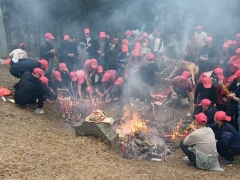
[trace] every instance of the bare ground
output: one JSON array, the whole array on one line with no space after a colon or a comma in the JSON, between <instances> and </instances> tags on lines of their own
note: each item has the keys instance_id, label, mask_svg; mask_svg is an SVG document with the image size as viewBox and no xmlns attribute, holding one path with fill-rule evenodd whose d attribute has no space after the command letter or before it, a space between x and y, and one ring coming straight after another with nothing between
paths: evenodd
<instances>
[{"instance_id":1,"label":"bare ground","mask_svg":"<svg viewBox=\"0 0 240 180\"><path fill-rule=\"evenodd\" d=\"M159 163L137 160L126 160L115 154L105 145L97 140L89 137L77 137L72 129L65 126L63 121L54 108L49 108L55 104L47 105L45 115L36 115L33 111L35 107L33 106L22 108L14 104L8 102L4 103L0 98L0 179L27 180L88 180L140 180L179 179L177 180L192 179L213 179L235 179L240 179L240 173L238 173L240 166L239 162L231 166L221 165L225 169L225 173L198 170L193 167L189 167L180 159L184 156L180 149L177 149L165 162ZM4 86L13 90L13 86L17 79L9 75L9 67L0 65L0 86Z\"/></svg>"}]
</instances>

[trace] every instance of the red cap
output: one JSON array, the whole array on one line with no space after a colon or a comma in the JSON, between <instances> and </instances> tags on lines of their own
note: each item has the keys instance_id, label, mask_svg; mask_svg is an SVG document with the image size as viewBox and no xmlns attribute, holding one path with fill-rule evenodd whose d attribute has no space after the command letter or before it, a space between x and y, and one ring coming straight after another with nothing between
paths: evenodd
<instances>
[{"instance_id":1,"label":"red cap","mask_svg":"<svg viewBox=\"0 0 240 180\"><path fill-rule=\"evenodd\" d=\"M45 76L41 76L40 79L48 88L48 83L49 81Z\"/></svg>"},{"instance_id":2,"label":"red cap","mask_svg":"<svg viewBox=\"0 0 240 180\"><path fill-rule=\"evenodd\" d=\"M141 47L141 43L137 42L135 44L135 49L140 49Z\"/></svg>"},{"instance_id":3,"label":"red cap","mask_svg":"<svg viewBox=\"0 0 240 180\"><path fill-rule=\"evenodd\" d=\"M122 77L118 77L116 81L115 80L115 85L118 85L123 83L124 81Z\"/></svg>"},{"instance_id":4,"label":"red cap","mask_svg":"<svg viewBox=\"0 0 240 180\"><path fill-rule=\"evenodd\" d=\"M45 35L45 38L48 38L53 40L54 38L54 36L49 32L48 31Z\"/></svg>"},{"instance_id":5,"label":"red cap","mask_svg":"<svg viewBox=\"0 0 240 180\"><path fill-rule=\"evenodd\" d=\"M189 78L190 76L190 72L188 71L184 71L181 76L182 77L180 78L185 80Z\"/></svg>"},{"instance_id":6,"label":"red cap","mask_svg":"<svg viewBox=\"0 0 240 180\"><path fill-rule=\"evenodd\" d=\"M98 63L96 59L91 59L90 64L91 62L91 66L93 69L97 69L98 65Z\"/></svg>"},{"instance_id":7,"label":"red cap","mask_svg":"<svg viewBox=\"0 0 240 180\"><path fill-rule=\"evenodd\" d=\"M137 57L140 56L140 52L139 49L134 49L133 54L133 56Z\"/></svg>"},{"instance_id":8,"label":"red cap","mask_svg":"<svg viewBox=\"0 0 240 180\"><path fill-rule=\"evenodd\" d=\"M222 47L224 48L228 48L229 46L229 44L228 43L224 43Z\"/></svg>"},{"instance_id":9,"label":"red cap","mask_svg":"<svg viewBox=\"0 0 240 180\"><path fill-rule=\"evenodd\" d=\"M213 41L213 38L211 37L207 37L206 40L207 42L212 41Z\"/></svg>"},{"instance_id":10,"label":"red cap","mask_svg":"<svg viewBox=\"0 0 240 180\"><path fill-rule=\"evenodd\" d=\"M143 37L148 37L148 33L144 32L143 35Z\"/></svg>"},{"instance_id":11,"label":"red cap","mask_svg":"<svg viewBox=\"0 0 240 180\"><path fill-rule=\"evenodd\" d=\"M149 60L154 59L154 54L152 53L148 53L146 56L147 59Z\"/></svg>"},{"instance_id":12,"label":"red cap","mask_svg":"<svg viewBox=\"0 0 240 180\"><path fill-rule=\"evenodd\" d=\"M100 32L99 35L99 37L104 38L106 38L106 33L104 32Z\"/></svg>"},{"instance_id":13,"label":"red cap","mask_svg":"<svg viewBox=\"0 0 240 180\"><path fill-rule=\"evenodd\" d=\"M202 30L203 29L202 26L198 26L194 29L198 30Z\"/></svg>"},{"instance_id":14,"label":"red cap","mask_svg":"<svg viewBox=\"0 0 240 180\"><path fill-rule=\"evenodd\" d=\"M64 40L68 40L69 39L69 35L64 35Z\"/></svg>"},{"instance_id":15,"label":"red cap","mask_svg":"<svg viewBox=\"0 0 240 180\"><path fill-rule=\"evenodd\" d=\"M103 67L102 66L98 66L98 70L97 68L98 73L103 73Z\"/></svg>"},{"instance_id":16,"label":"red cap","mask_svg":"<svg viewBox=\"0 0 240 180\"><path fill-rule=\"evenodd\" d=\"M210 106L211 105L211 101L208 99L202 99L201 103L197 105L200 106Z\"/></svg>"},{"instance_id":17,"label":"red cap","mask_svg":"<svg viewBox=\"0 0 240 180\"><path fill-rule=\"evenodd\" d=\"M230 76L232 77L229 77L227 81L231 83L233 82L233 80L237 77L234 76Z\"/></svg>"},{"instance_id":18,"label":"red cap","mask_svg":"<svg viewBox=\"0 0 240 180\"><path fill-rule=\"evenodd\" d=\"M20 43L19 46L20 47L24 47L27 46L23 43Z\"/></svg>"},{"instance_id":19,"label":"red cap","mask_svg":"<svg viewBox=\"0 0 240 180\"><path fill-rule=\"evenodd\" d=\"M77 71L76 72L77 77L78 79L78 83L81 84L84 82L85 74L83 70L79 70Z\"/></svg>"},{"instance_id":20,"label":"red cap","mask_svg":"<svg viewBox=\"0 0 240 180\"><path fill-rule=\"evenodd\" d=\"M124 44L123 44L121 48L122 48L122 52L124 52L124 53L128 52L128 45Z\"/></svg>"},{"instance_id":21,"label":"red cap","mask_svg":"<svg viewBox=\"0 0 240 180\"><path fill-rule=\"evenodd\" d=\"M42 69L40 68L34 68L33 73L39 75L43 76L44 74Z\"/></svg>"},{"instance_id":22,"label":"red cap","mask_svg":"<svg viewBox=\"0 0 240 180\"><path fill-rule=\"evenodd\" d=\"M111 74L107 72L103 75L102 82L105 82L109 80L111 76Z\"/></svg>"},{"instance_id":23,"label":"red cap","mask_svg":"<svg viewBox=\"0 0 240 180\"><path fill-rule=\"evenodd\" d=\"M42 59L38 61L40 64L44 66L45 70L48 70L48 62L46 60Z\"/></svg>"},{"instance_id":24,"label":"red cap","mask_svg":"<svg viewBox=\"0 0 240 180\"><path fill-rule=\"evenodd\" d=\"M89 34L90 33L90 29L86 28L85 27L84 32L85 34Z\"/></svg>"},{"instance_id":25,"label":"red cap","mask_svg":"<svg viewBox=\"0 0 240 180\"><path fill-rule=\"evenodd\" d=\"M122 41L122 45L126 44L124 45L126 45L130 44L129 43L127 39L123 39Z\"/></svg>"},{"instance_id":26,"label":"red cap","mask_svg":"<svg viewBox=\"0 0 240 180\"><path fill-rule=\"evenodd\" d=\"M224 78L223 73L223 69L221 68L216 68L213 70L216 75L217 75L220 80L223 80Z\"/></svg>"},{"instance_id":27,"label":"red cap","mask_svg":"<svg viewBox=\"0 0 240 180\"><path fill-rule=\"evenodd\" d=\"M204 113L200 113L196 115L195 114L196 121L201 124L206 124L207 122L207 117Z\"/></svg>"},{"instance_id":28,"label":"red cap","mask_svg":"<svg viewBox=\"0 0 240 180\"><path fill-rule=\"evenodd\" d=\"M239 38L240 38L240 33L236 34L236 37Z\"/></svg>"},{"instance_id":29,"label":"red cap","mask_svg":"<svg viewBox=\"0 0 240 180\"><path fill-rule=\"evenodd\" d=\"M77 81L78 80L77 75L75 71L73 71L69 73L69 75L72 81Z\"/></svg>"},{"instance_id":30,"label":"red cap","mask_svg":"<svg viewBox=\"0 0 240 180\"><path fill-rule=\"evenodd\" d=\"M133 33L129 30L128 29L125 33L125 35L133 35Z\"/></svg>"},{"instance_id":31,"label":"red cap","mask_svg":"<svg viewBox=\"0 0 240 180\"><path fill-rule=\"evenodd\" d=\"M58 81L62 81L61 74L59 71L53 71L52 73L52 77L53 75Z\"/></svg>"},{"instance_id":32,"label":"red cap","mask_svg":"<svg viewBox=\"0 0 240 180\"><path fill-rule=\"evenodd\" d=\"M239 48L234 52L239 53L240 53L240 48Z\"/></svg>"},{"instance_id":33,"label":"red cap","mask_svg":"<svg viewBox=\"0 0 240 180\"><path fill-rule=\"evenodd\" d=\"M236 78L240 76L240 70L237 70L234 75L231 76L227 79L229 80L233 80L232 81ZM231 81L229 81L229 82L230 82Z\"/></svg>"},{"instance_id":34,"label":"red cap","mask_svg":"<svg viewBox=\"0 0 240 180\"><path fill-rule=\"evenodd\" d=\"M66 73L68 71L68 69L65 63L60 63L59 66L59 68L63 69Z\"/></svg>"},{"instance_id":35,"label":"red cap","mask_svg":"<svg viewBox=\"0 0 240 180\"><path fill-rule=\"evenodd\" d=\"M231 121L231 117L226 115L227 114L223 111L217 111L214 116L214 119L220 121Z\"/></svg>"},{"instance_id":36,"label":"red cap","mask_svg":"<svg viewBox=\"0 0 240 180\"><path fill-rule=\"evenodd\" d=\"M210 77L206 76L207 77L203 77L202 80L202 81L204 88L208 88L207 89L212 87L212 81Z\"/></svg>"}]
</instances>

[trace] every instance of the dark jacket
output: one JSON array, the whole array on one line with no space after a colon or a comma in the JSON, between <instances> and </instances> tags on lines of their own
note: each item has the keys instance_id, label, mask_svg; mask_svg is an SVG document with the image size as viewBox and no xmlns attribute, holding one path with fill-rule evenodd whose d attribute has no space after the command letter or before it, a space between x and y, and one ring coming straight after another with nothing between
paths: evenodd
<instances>
[{"instance_id":1,"label":"dark jacket","mask_svg":"<svg viewBox=\"0 0 240 180\"><path fill-rule=\"evenodd\" d=\"M92 45L90 46L92 46L92 50L93 54L92 54L95 59L99 60L100 55L99 55L97 51L101 49L98 38L97 40L93 41ZM107 59L108 47L108 42L106 38L104 42L105 42L104 50L103 48L102 53L106 54L105 55L104 57L105 61Z\"/></svg>"},{"instance_id":2,"label":"dark jacket","mask_svg":"<svg viewBox=\"0 0 240 180\"><path fill-rule=\"evenodd\" d=\"M50 88L52 88L55 93L57 93L57 88L62 89L63 89L66 87L64 86L62 81L60 82L56 80L52 80L54 79L52 78L50 73L48 73L44 75L46 76L44 77L48 78L49 82L48 84Z\"/></svg>"},{"instance_id":3,"label":"dark jacket","mask_svg":"<svg viewBox=\"0 0 240 180\"><path fill-rule=\"evenodd\" d=\"M228 88L229 91L235 93L236 95L236 97L240 98L240 84L238 87L237 85L237 81L235 78L234 80L230 85ZM231 100L231 102L229 103L236 104L237 106L238 102L237 101Z\"/></svg>"},{"instance_id":4,"label":"dark jacket","mask_svg":"<svg viewBox=\"0 0 240 180\"><path fill-rule=\"evenodd\" d=\"M226 146L233 149L239 149L240 147L240 134L232 125L227 122L225 122L219 127L218 125L214 124L206 125L211 128L212 128L215 134L215 138L218 140L217 145L218 146Z\"/></svg>"},{"instance_id":5,"label":"dark jacket","mask_svg":"<svg viewBox=\"0 0 240 180\"><path fill-rule=\"evenodd\" d=\"M208 99L212 101L212 104L216 103L216 98L217 100L216 93L216 87L212 85L212 87L207 89L205 88L204 87L202 82L199 82L197 85L196 90L194 96L194 103L197 104L203 99Z\"/></svg>"},{"instance_id":6,"label":"dark jacket","mask_svg":"<svg viewBox=\"0 0 240 180\"><path fill-rule=\"evenodd\" d=\"M121 52L121 48L119 44L116 44L114 49L112 50L111 48L112 44L111 42L108 46L108 62L110 62L110 63L115 65L116 67L116 59L117 55Z\"/></svg>"},{"instance_id":7,"label":"dark jacket","mask_svg":"<svg viewBox=\"0 0 240 180\"><path fill-rule=\"evenodd\" d=\"M87 47L87 40L84 38L81 40L82 45L83 43L85 47L86 45L87 49L88 54L89 52L89 57L93 57L94 56L93 47L94 45L93 44L94 42L92 38L91 39L89 42L90 45L91 43L91 46Z\"/></svg>"},{"instance_id":8,"label":"dark jacket","mask_svg":"<svg viewBox=\"0 0 240 180\"><path fill-rule=\"evenodd\" d=\"M53 47L52 43L46 42L40 46L40 50L39 59L44 59L48 61L49 61L50 58L54 58L54 54L49 51L55 48Z\"/></svg>"},{"instance_id":9,"label":"dark jacket","mask_svg":"<svg viewBox=\"0 0 240 180\"><path fill-rule=\"evenodd\" d=\"M67 64L70 63L75 63L73 62L77 61L78 55L77 44L75 43L71 43L68 41L62 41L59 47L59 51L58 49L59 54L59 58L60 62L63 62ZM69 57L68 54L74 54L74 56L73 57Z\"/></svg>"},{"instance_id":10,"label":"dark jacket","mask_svg":"<svg viewBox=\"0 0 240 180\"><path fill-rule=\"evenodd\" d=\"M12 67L13 68L21 74L25 73L26 71L31 72L33 72L33 69L36 68L41 68L41 64L38 61L30 59L20 59L17 64L16 62Z\"/></svg>"},{"instance_id":11,"label":"dark jacket","mask_svg":"<svg viewBox=\"0 0 240 180\"><path fill-rule=\"evenodd\" d=\"M121 52L117 55L116 59L117 71L120 72L122 68L122 65L125 65L126 66L128 62L128 60L130 57L129 53L125 53Z\"/></svg>"},{"instance_id":12,"label":"dark jacket","mask_svg":"<svg viewBox=\"0 0 240 180\"><path fill-rule=\"evenodd\" d=\"M43 85L44 97L45 101L47 99L51 99L56 100L57 99L57 95L51 91L50 90L44 83Z\"/></svg>"},{"instance_id":13,"label":"dark jacket","mask_svg":"<svg viewBox=\"0 0 240 180\"><path fill-rule=\"evenodd\" d=\"M155 76L156 68L155 63L151 63L149 64L145 67L143 68L144 72L144 76L143 78L145 83L151 86L152 87L154 86L155 82Z\"/></svg>"}]
</instances>

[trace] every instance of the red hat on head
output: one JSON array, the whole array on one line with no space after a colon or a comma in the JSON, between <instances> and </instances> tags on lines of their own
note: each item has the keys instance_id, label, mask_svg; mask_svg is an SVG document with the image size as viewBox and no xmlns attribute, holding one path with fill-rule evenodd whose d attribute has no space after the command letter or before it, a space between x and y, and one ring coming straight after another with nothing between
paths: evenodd
<instances>
[{"instance_id":1,"label":"red hat on head","mask_svg":"<svg viewBox=\"0 0 240 180\"><path fill-rule=\"evenodd\" d=\"M59 66L59 68L63 69L66 73L68 71L68 69L65 63L60 63Z\"/></svg>"},{"instance_id":2,"label":"red hat on head","mask_svg":"<svg viewBox=\"0 0 240 180\"><path fill-rule=\"evenodd\" d=\"M207 37L205 41L210 42L208 41L213 41L213 38L211 37Z\"/></svg>"},{"instance_id":3,"label":"red hat on head","mask_svg":"<svg viewBox=\"0 0 240 180\"><path fill-rule=\"evenodd\" d=\"M61 74L59 71L53 71L52 74L52 76L56 78L58 81L62 81Z\"/></svg>"},{"instance_id":4,"label":"red hat on head","mask_svg":"<svg viewBox=\"0 0 240 180\"><path fill-rule=\"evenodd\" d=\"M84 32L85 34L89 34L90 33L90 29L86 28L85 27Z\"/></svg>"},{"instance_id":5,"label":"red hat on head","mask_svg":"<svg viewBox=\"0 0 240 180\"><path fill-rule=\"evenodd\" d=\"M24 47L27 46L23 43L20 43L19 46L20 47Z\"/></svg>"},{"instance_id":6,"label":"red hat on head","mask_svg":"<svg viewBox=\"0 0 240 180\"><path fill-rule=\"evenodd\" d=\"M201 103L197 105L200 106L210 106L211 105L211 101L208 99L202 99Z\"/></svg>"},{"instance_id":7,"label":"red hat on head","mask_svg":"<svg viewBox=\"0 0 240 180\"><path fill-rule=\"evenodd\" d=\"M111 76L111 74L107 72L103 75L102 82L105 82L109 80Z\"/></svg>"},{"instance_id":8,"label":"red hat on head","mask_svg":"<svg viewBox=\"0 0 240 180\"><path fill-rule=\"evenodd\" d=\"M203 77L202 80L202 81L204 88L207 88L208 89L212 87L212 81L210 77L206 76L207 77Z\"/></svg>"},{"instance_id":9,"label":"red hat on head","mask_svg":"<svg viewBox=\"0 0 240 180\"><path fill-rule=\"evenodd\" d=\"M128 45L129 43L127 39L123 39L122 42L122 46L124 44Z\"/></svg>"},{"instance_id":10,"label":"red hat on head","mask_svg":"<svg viewBox=\"0 0 240 180\"><path fill-rule=\"evenodd\" d=\"M236 78L240 76L240 70L237 70L234 75L230 76L228 79L232 80L232 81Z\"/></svg>"},{"instance_id":11,"label":"red hat on head","mask_svg":"<svg viewBox=\"0 0 240 180\"><path fill-rule=\"evenodd\" d=\"M78 80L77 75L75 71L73 71L69 73L69 75L72 81L77 81Z\"/></svg>"},{"instance_id":12,"label":"red hat on head","mask_svg":"<svg viewBox=\"0 0 240 180\"><path fill-rule=\"evenodd\" d=\"M239 48L234 52L239 53L240 53L240 48Z\"/></svg>"},{"instance_id":13,"label":"red hat on head","mask_svg":"<svg viewBox=\"0 0 240 180\"><path fill-rule=\"evenodd\" d=\"M222 47L224 48L228 48L229 46L229 44L228 43L224 43Z\"/></svg>"},{"instance_id":14,"label":"red hat on head","mask_svg":"<svg viewBox=\"0 0 240 180\"><path fill-rule=\"evenodd\" d=\"M118 77L116 81L115 80L115 85L118 85L123 83L124 81L122 77Z\"/></svg>"},{"instance_id":15,"label":"red hat on head","mask_svg":"<svg viewBox=\"0 0 240 180\"><path fill-rule=\"evenodd\" d=\"M184 71L181 76L182 77L180 78L185 80L189 78L190 76L190 72L188 71Z\"/></svg>"},{"instance_id":16,"label":"red hat on head","mask_svg":"<svg viewBox=\"0 0 240 180\"><path fill-rule=\"evenodd\" d=\"M137 42L135 44L135 49L140 49L141 47L141 43Z\"/></svg>"},{"instance_id":17,"label":"red hat on head","mask_svg":"<svg viewBox=\"0 0 240 180\"><path fill-rule=\"evenodd\" d=\"M124 44L123 44L121 48L123 50L121 51L125 53L128 52L128 45Z\"/></svg>"},{"instance_id":18,"label":"red hat on head","mask_svg":"<svg viewBox=\"0 0 240 180\"><path fill-rule=\"evenodd\" d=\"M143 37L148 37L148 33L144 32L143 35Z\"/></svg>"},{"instance_id":19,"label":"red hat on head","mask_svg":"<svg viewBox=\"0 0 240 180\"><path fill-rule=\"evenodd\" d=\"M202 30L203 29L202 26L198 26L194 29L198 30Z\"/></svg>"},{"instance_id":20,"label":"red hat on head","mask_svg":"<svg viewBox=\"0 0 240 180\"><path fill-rule=\"evenodd\" d=\"M223 111L217 111L214 116L214 120L215 119L219 121L231 121L231 117L226 115L227 114Z\"/></svg>"},{"instance_id":21,"label":"red hat on head","mask_svg":"<svg viewBox=\"0 0 240 180\"><path fill-rule=\"evenodd\" d=\"M98 63L96 59L91 59L90 64L91 62L91 66L93 69L97 69L98 65Z\"/></svg>"},{"instance_id":22,"label":"red hat on head","mask_svg":"<svg viewBox=\"0 0 240 180\"><path fill-rule=\"evenodd\" d=\"M236 37L239 38L240 38L240 33L236 34Z\"/></svg>"},{"instance_id":23,"label":"red hat on head","mask_svg":"<svg viewBox=\"0 0 240 180\"><path fill-rule=\"evenodd\" d=\"M206 124L207 122L207 117L204 113L200 113L196 115L195 114L196 121L201 124Z\"/></svg>"},{"instance_id":24,"label":"red hat on head","mask_svg":"<svg viewBox=\"0 0 240 180\"><path fill-rule=\"evenodd\" d=\"M104 32L100 32L99 35L100 38L106 38L106 33Z\"/></svg>"},{"instance_id":25,"label":"red hat on head","mask_svg":"<svg viewBox=\"0 0 240 180\"><path fill-rule=\"evenodd\" d=\"M235 78L235 77L232 76L228 78L227 81L231 83L232 83Z\"/></svg>"},{"instance_id":26,"label":"red hat on head","mask_svg":"<svg viewBox=\"0 0 240 180\"><path fill-rule=\"evenodd\" d=\"M97 68L98 73L103 73L103 67L102 66L98 66L98 70Z\"/></svg>"},{"instance_id":27,"label":"red hat on head","mask_svg":"<svg viewBox=\"0 0 240 180\"><path fill-rule=\"evenodd\" d=\"M44 74L42 69L40 68L34 68L33 73L39 75L43 76Z\"/></svg>"},{"instance_id":28,"label":"red hat on head","mask_svg":"<svg viewBox=\"0 0 240 180\"><path fill-rule=\"evenodd\" d=\"M134 49L133 54L133 56L137 57L140 56L140 50L138 49Z\"/></svg>"},{"instance_id":29,"label":"red hat on head","mask_svg":"<svg viewBox=\"0 0 240 180\"><path fill-rule=\"evenodd\" d=\"M147 59L149 60L154 59L154 54L152 53L148 53L146 56Z\"/></svg>"},{"instance_id":30,"label":"red hat on head","mask_svg":"<svg viewBox=\"0 0 240 180\"><path fill-rule=\"evenodd\" d=\"M69 39L69 35L64 35L64 40L68 40Z\"/></svg>"},{"instance_id":31,"label":"red hat on head","mask_svg":"<svg viewBox=\"0 0 240 180\"><path fill-rule=\"evenodd\" d=\"M223 73L223 69L221 68L216 68L213 70L216 75L217 75L220 80L223 80L224 78Z\"/></svg>"},{"instance_id":32,"label":"red hat on head","mask_svg":"<svg viewBox=\"0 0 240 180\"><path fill-rule=\"evenodd\" d=\"M48 70L48 62L46 60L42 59L38 61L40 64L44 66L45 70Z\"/></svg>"},{"instance_id":33,"label":"red hat on head","mask_svg":"<svg viewBox=\"0 0 240 180\"><path fill-rule=\"evenodd\" d=\"M45 76L41 76L40 79L48 88L48 83L49 81Z\"/></svg>"},{"instance_id":34,"label":"red hat on head","mask_svg":"<svg viewBox=\"0 0 240 180\"><path fill-rule=\"evenodd\" d=\"M133 35L133 32L129 30L128 29L125 33L125 35Z\"/></svg>"},{"instance_id":35,"label":"red hat on head","mask_svg":"<svg viewBox=\"0 0 240 180\"><path fill-rule=\"evenodd\" d=\"M45 35L45 38L48 38L53 40L54 38L54 36L49 32L48 31Z\"/></svg>"},{"instance_id":36,"label":"red hat on head","mask_svg":"<svg viewBox=\"0 0 240 180\"><path fill-rule=\"evenodd\" d=\"M78 83L81 84L84 82L85 74L86 73L82 70L78 70L77 72L76 70L76 74L78 79Z\"/></svg>"}]
</instances>

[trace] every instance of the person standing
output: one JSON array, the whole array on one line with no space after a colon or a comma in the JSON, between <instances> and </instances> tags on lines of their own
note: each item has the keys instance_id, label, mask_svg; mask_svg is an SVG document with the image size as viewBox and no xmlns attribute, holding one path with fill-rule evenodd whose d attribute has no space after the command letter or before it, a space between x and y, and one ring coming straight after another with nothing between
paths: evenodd
<instances>
[{"instance_id":1,"label":"person standing","mask_svg":"<svg viewBox=\"0 0 240 180\"><path fill-rule=\"evenodd\" d=\"M54 64L54 55L56 52L52 43L54 39L54 36L49 32L48 31L45 35L45 40L44 45L43 43L40 47L40 50L39 59L45 59L48 63L49 65L48 72L52 72L52 71Z\"/></svg>"},{"instance_id":2,"label":"person standing","mask_svg":"<svg viewBox=\"0 0 240 180\"><path fill-rule=\"evenodd\" d=\"M27 59L27 54L25 50L25 46L27 46L23 43L22 42L19 46L19 48L12 51L9 55L11 58L11 60L10 65L13 66L13 64L17 63L19 59Z\"/></svg>"},{"instance_id":3,"label":"person standing","mask_svg":"<svg viewBox=\"0 0 240 180\"><path fill-rule=\"evenodd\" d=\"M230 76L228 75L229 67L228 62L230 58L230 54L228 49L229 47L230 46L226 43L224 43L222 47L222 49L217 56L217 61L215 65L215 68L222 68L223 70L224 77L228 78Z\"/></svg>"},{"instance_id":4,"label":"person standing","mask_svg":"<svg viewBox=\"0 0 240 180\"><path fill-rule=\"evenodd\" d=\"M112 39L112 43L109 44L108 49L108 70L117 70L116 63L116 59L117 55L121 52L121 47L119 43L119 40L117 35L114 35Z\"/></svg>"},{"instance_id":5,"label":"person standing","mask_svg":"<svg viewBox=\"0 0 240 180\"><path fill-rule=\"evenodd\" d=\"M196 30L194 34L194 37L195 35L198 39L198 43L197 41L199 47L201 47L205 45L205 42L207 38L207 35L205 31L204 33L202 26L198 26L194 29Z\"/></svg>"},{"instance_id":6,"label":"person standing","mask_svg":"<svg viewBox=\"0 0 240 180\"><path fill-rule=\"evenodd\" d=\"M236 53L236 55L232 56L229 61L228 64L230 67L229 71L228 72L228 76L231 76L239 69L240 65L240 48L239 48L235 51Z\"/></svg>"},{"instance_id":7,"label":"person standing","mask_svg":"<svg viewBox=\"0 0 240 180\"><path fill-rule=\"evenodd\" d=\"M124 77L125 72L127 63L128 63L128 60L130 56L128 50L129 52L128 45L124 44L121 48L122 52L119 53L116 58L117 71L118 71L120 77Z\"/></svg>"},{"instance_id":8,"label":"person standing","mask_svg":"<svg viewBox=\"0 0 240 180\"><path fill-rule=\"evenodd\" d=\"M197 55L197 53L199 49L198 42L197 44L198 38L199 37L195 36L187 43L187 45L185 49L184 56L184 60L191 62L194 62L195 63Z\"/></svg>"}]
</instances>

